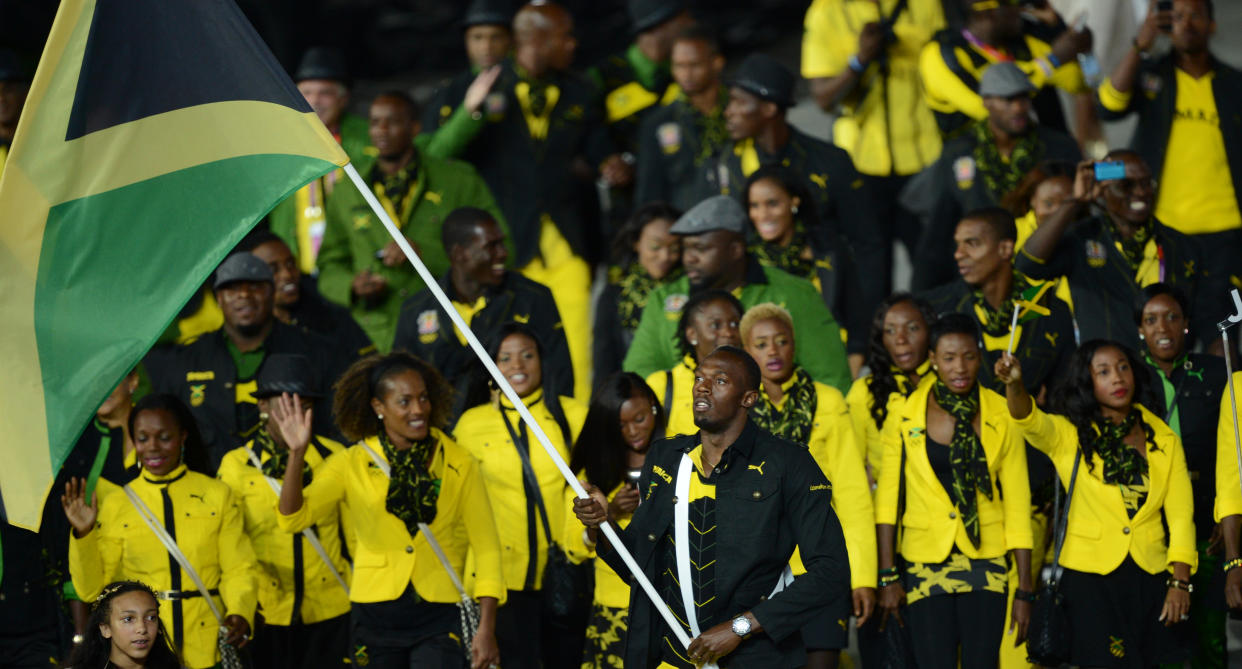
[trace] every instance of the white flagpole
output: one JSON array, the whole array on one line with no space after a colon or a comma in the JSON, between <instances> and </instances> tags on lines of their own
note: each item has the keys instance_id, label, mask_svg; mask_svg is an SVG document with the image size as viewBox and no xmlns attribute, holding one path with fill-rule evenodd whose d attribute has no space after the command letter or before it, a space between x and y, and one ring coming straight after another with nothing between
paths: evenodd
<instances>
[{"instance_id":1,"label":"white flagpole","mask_svg":"<svg viewBox=\"0 0 1242 669\"><path fill-rule=\"evenodd\" d=\"M557 450L551 443L541 427L488 355L484 347L454 307L437 282L383 208L351 163L343 168L411 264L458 329L466 338L468 344L483 364L499 388L514 406L523 420L579 498L587 499L588 495ZM687 648L691 640L622 542L613 527L607 522L599 527L620 557L682 644Z\"/></svg>"}]
</instances>

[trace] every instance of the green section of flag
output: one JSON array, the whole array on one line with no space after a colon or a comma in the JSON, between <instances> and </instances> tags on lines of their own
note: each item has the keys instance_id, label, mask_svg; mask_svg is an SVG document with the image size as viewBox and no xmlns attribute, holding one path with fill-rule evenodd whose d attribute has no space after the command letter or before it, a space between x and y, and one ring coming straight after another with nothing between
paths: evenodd
<instances>
[{"instance_id":1,"label":"green section of flag","mask_svg":"<svg viewBox=\"0 0 1242 669\"><path fill-rule=\"evenodd\" d=\"M62 409L48 412L49 457L55 470L63 462L101 396L105 396L147 350L222 257L250 230L254 222L298 185L334 168L334 164L302 156L254 155L218 161L181 170L118 189L54 206L49 212L38 270L35 322L47 406ZM282 175L282 185L274 187L268 175Z\"/></svg>"}]
</instances>

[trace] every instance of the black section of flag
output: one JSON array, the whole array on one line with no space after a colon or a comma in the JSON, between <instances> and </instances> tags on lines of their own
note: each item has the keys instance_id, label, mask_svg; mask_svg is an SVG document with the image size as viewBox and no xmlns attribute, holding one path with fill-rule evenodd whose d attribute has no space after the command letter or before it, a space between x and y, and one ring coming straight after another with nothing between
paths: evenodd
<instances>
[{"instance_id":1,"label":"black section of flag","mask_svg":"<svg viewBox=\"0 0 1242 669\"><path fill-rule=\"evenodd\" d=\"M272 102L303 112L312 111L233 0L97 0L66 134L66 142L103 129L159 114L198 105L237 100Z\"/></svg>"}]
</instances>

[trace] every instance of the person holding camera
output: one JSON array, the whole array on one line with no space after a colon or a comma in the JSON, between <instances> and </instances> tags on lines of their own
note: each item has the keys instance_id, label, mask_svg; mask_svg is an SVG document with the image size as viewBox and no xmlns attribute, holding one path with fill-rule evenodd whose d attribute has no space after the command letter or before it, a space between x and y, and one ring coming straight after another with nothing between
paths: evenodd
<instances>
[{"instance_id":1,"label":"person holding camera","mask_svg":"<svg viewBox=\"0 0 1242 669\"><path fill-rule=\"evenodd\" d=\"M1157 184L1146 161L1132 150L1112 150L1101 163L1082 162L1078 166L1072 195L1032 233L1015 260L1016 269L1032 279L1051 279L1065 275L1069 280L1076 314L1092 314L1091 318L1078 318L1080 340L1108 339L1136 349L1139 345L1138 333L1133 324L1132 305L1141 298L1142 288L1160 281L1180 289L1189 297L1195 319L1190 325L1191 335L1205 340L1213 334L1215 319L1229 307L1221 303L1226 294L1223 286L1216 287L1217 277L1203 273L1199 248L1188 236L1163 224L1153 213ZM1094 216L1086 209L1093 202L1104 210Z\"/></svg>"},{"instance_id":2,"label":"person holding camera","mask_svg":"<svg viewBox=\"0 0 1242 669\"><path fill-rule=\"evenodd\" d=\"M1242 106L1242 72L1217 60L1208 48L1216 27L1212 0L1152 1L1147 17L1134 38L1131 49L1096 93L1102 119L1115 120L1137 113L1139 123L1130 145L1160 178L1161 188L1155 203L1155 214L1163 223L1200 243L1205 271L1225 277L1240 275L1235 260L1242 251L1242 214L1237 193L1242 192L1242 119L1232 112ZM1149 56L1160 32L1170 35L1173 50L1159 57ZM1217 317L1223 310L1210 312Z\"/></svg>"},{"instance_id":3,"label":"person holding camera","mask_svg":"<svg viewBox=\"0 0 1242 669\"><path fill-rule=\"evenodd\" d=\"M919 52L946 23L940 0L886 0L879 2L840 0L815 0L805 14L801 69L816 104L826 112L835 115L832 142L848 152L873 193L876 221L882 227L891 266L892 240L900 239L909 252L913 253L921 230L917 220L897 203L896 196L911 177L935 161L941 150L941 136L934 116L924 97L919 72ZM881 277L888 287L890 277Z\"/></svg>"}]
</instances>

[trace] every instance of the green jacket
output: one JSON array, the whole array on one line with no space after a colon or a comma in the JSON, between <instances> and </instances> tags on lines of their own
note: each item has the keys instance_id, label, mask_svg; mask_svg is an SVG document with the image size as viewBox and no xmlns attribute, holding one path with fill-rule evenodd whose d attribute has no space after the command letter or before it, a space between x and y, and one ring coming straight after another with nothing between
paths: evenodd
<instances>
[{"instance_id":1,"label":"green jacket","mask_svg":"<svg viewBox=\"0 0 1242 669\"><path fill-rule=\"evenodd\" d=\"M402 302L425 286L409 263L386 268L376 256L392 239L359 192L352 185L340 184L327 204L325 233L318 258L320 292L328 299L350 308L354 317L381 351L388 351L391 347ZM507 234L506 224L487 186L470 165L463 162L432 157L417 149L419 179L413 205L403 221L398 222L407 238L416 246L420 256L432 275L440 276L449 270L449 262L441 241L441 223L450 212L462 206L479 207L491 213ZM377 304L365 305L352 298L351 282L364 268L388 280L388 292ZM368 182L376 165L368 159L357 165L360 175Z\"/></svg>"},{"instance_id":2,"label":"green jacket","mask_svg":"<svg viewBox=\"0 0 1242 669\"><path fill-rule=\"evenodd\" d=\"M775 268L761 266L751 258L747 264L745 283L735 294L746 309L760 303L773 302L785 308L793 315L796 345L795 361L816 380L846 392L852 381L838 326L812 284ZM683 354L679 349L677 326L690 289L688 279L684 277L654 289L649 296L631 346L623 363L623 370L634 372L645 378L655 372L673 368L681 361Z\"/></svg>"},{"instance_id":3,"label":"green jacket","mask_svg":"<svg viewBox=\"0 0 1242 669\"><path fill-rule=\"evenodd\" d=\"M373 161L377 152L371 145L367 118L345 112L341 119L340 128L341 133L340 142L343 149L356 166ZM270 230L282 239L296 255L299 249L297 237L296 191L275 206L268 215ZM339 180L348 178L342 172L338 172Z\"/></svg>"}]
</instances>

